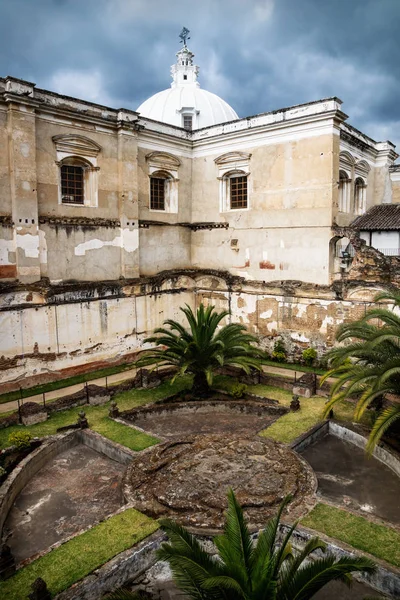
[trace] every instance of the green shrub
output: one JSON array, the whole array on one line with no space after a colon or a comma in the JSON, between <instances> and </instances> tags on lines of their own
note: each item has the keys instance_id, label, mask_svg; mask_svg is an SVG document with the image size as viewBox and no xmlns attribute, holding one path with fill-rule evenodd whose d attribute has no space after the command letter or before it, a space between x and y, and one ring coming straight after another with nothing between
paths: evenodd
<instances>
[{"instance_id":1,"label":"green shrub","mask_svg":"<svg viewBox=\"0 0 400 600\"><path fill-rule=\"evenodd\" d=\"M313 348L307 348L302 352L302 356L304 363L308 366L312 366L317 356L317 351Z\"/></svg>"},{"instance_id":2,"label":"green shrub","mask_svg":"<svg viewBox=\"0 0 400 600\"><path fill-rule=\"evenodd\" d=\"M283 340L279 339L274 343L274 348L272 354L272 359L278 362L285 362L287 358L287 353Z\"/></svg>"},{"instance_id":3,"label":"green shrub","mask_svg":"<svg viewBox=\"0 0 400 600\"><path fill-rule=\"evenodd\" d=\"M3 477L7 473L5 469L4 468L0 466L0 477Z\"/></svg>"},{"instance_id":4,"label":"green shrub","mask_svg":"<svg viewBox=\"0 0 400 600\"><path fill-rule=\"evenodd\" d=\"M231 396L238 399L243 397L247 390L247 385L242 383L236 382L232 387L230 393Z\"/></svg>"},{"instance_id":5,"label":"green shrub","mask_svg":"<svg viewBox=\"0 0 400 600\"><path fill-rule=\"evenodd\" d=\"M24 449L29 447L32 438L31 434L27 431L17 431L9 434L8 440L9 444L15 446L19 449Z\"/></svg>"},{"instance_id":6,"label":"green shrub","mask_svg":"<svg viewBox=\"0 0 400 600\"><path fill-rule=\"evenodd\" d=\"M286 358L286 353L283 352L273 351L272 355L272 359L277 362L285 362Z\"/></svg>"}]
</instances>

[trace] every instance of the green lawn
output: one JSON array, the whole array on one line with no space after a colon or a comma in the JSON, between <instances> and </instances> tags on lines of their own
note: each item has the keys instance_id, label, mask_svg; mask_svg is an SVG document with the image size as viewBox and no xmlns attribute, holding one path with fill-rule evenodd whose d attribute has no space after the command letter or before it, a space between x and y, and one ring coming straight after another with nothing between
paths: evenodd
<instances>
[{"instance_id":1,"label":"green lawn","mask_svg":"<svg viewBox=\"0 0 400 600\"><path fill-rule=\"evenodd\" d=\"M321 421L326 399L318 396L310 398L300 398L301 406L300 411L288 413L282 416L269 427L260 433L263 436L268 437L284 443L290 443ZM278 400L283 406L289 406L292 398L292 392L275 387L259 384L261 385L249 386L248 390L256 394ZM354 406L348 402L343 401L334 408L334 414L336 420L343 421L353 421ZM369 424L370 415L366 415L362 422Z\"/></svg>"},{"instance_id":2,"label":"green lawn","mask_svg":"<svg viewBox=\"0 0 400 600\"><path fill-rule=\"evenodd\" d=\"M42 394L51 391L74 385L99 378L108 376L128 370L133 369L133 363L125 364L107 367L99 370L74 376L60 380L22 389L22 394L23 398L38 394ZM22 395L18 389L17 391L9 392L0 395L0 404L19 399Z\"/></svg>"},{"instance_id":3,"label":"green lawn","mask_svg":"<svg viewBox=\"0 0 400 600\"><path fill-rule=\"evenodd\" d=\"M139 542L159 528L157 522L149 518L133 509L127 509L92 528L88 531L74 538L20 570L11 579L0 583L0 597L6 600L23 600L31 591L30 586L38 576L45 580L52 595L56 595L84 577L119 553Z\"/></svg>"},{"instance_id":4,"label":"green lawn","mask_svg":"<svg viewBox=\"0 0 400 600\"><path fill-rule=\"evenodd\" d=\"M393 529L373 523L362 517L354 515L346 511L321 503L319 503L306 517L302 519L301 524L305 526L347 543L353 547L386 561L400 568L400 534Z\"/></svg>"},{"instance_id":5,"label":"green lawn","mask_svg":"<svg viewBox=\"0 0 400 600\"><path fill-rule=\"evenodd\" d=\"M139 451L158 442L155 438L109 419L108 414L110 403L100 406L94 406L86 405L51 414L47 421L23 428L30 432L32 436L42 437L56 433L57 428L75 423L80 410L85 410L89 423L90 428L107 438L117 442L135 451ZM188 387L191 381L190 377L183 377L176 380L172 386L169 381L163 382L160 386L154 389L135 389L118 394L114 396L120 410L125 410L164 398ZM0 449L9 446L8 437L13 431L21 431L21 426L17 425L0 430Z\"/></svg>"}]
</instances>

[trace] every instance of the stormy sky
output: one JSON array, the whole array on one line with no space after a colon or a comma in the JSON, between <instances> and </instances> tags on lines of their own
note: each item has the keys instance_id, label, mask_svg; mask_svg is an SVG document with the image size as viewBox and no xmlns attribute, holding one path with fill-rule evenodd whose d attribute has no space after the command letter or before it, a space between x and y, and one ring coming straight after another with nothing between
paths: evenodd
<instances>
[{"instance_id":1,"label":"stormy sky","mask_svg":"<svg viewBox=\"0 0 400 600\"><path fill-rule=\"evenodd\" d=\"M0 0L0 76L11 75L34 82L40 87L117 108L122 107L134 109L146 98L170 85L169 69L180 46L178 36L183 25L192 30L189 45L201 70L199 79L202 87L223 97L242 117L335 95L341 98L350 123L378 141L389 139L400 147L400 0L30 0L29 0Z\"/></svg>"}]
</instances>

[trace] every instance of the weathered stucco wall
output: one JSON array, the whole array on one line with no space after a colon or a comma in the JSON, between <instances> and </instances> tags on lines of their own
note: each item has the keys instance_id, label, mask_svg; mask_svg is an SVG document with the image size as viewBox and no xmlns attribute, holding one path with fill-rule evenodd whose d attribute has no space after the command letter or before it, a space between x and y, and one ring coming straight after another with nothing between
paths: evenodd
<instances>
[{"instance_id":1,"label":"weathered stucco wall","mask_svg":"<svg viewBox=\"0 0 400 600\"><path fill-rule=\"evenodd\" d=\"M140 272L142 276L154 275L162 271L174 269L189 269L191 266L191 232L189 228L178 226L151 226L150 224L149 228L139 228L139 234L140 256Z\"/></svg>"},{"instance_id":2,"label":"weathered stucco wall","mask_svg":"<svg viewBox=\"0 0 400 600\"><path fill-rule=\"evenodd\" d=\"M180 307L187 303L194 308L201 303L215 305L218 310L230 309L234 320L244 324L250 331L258 336L262 345L271 350L277 335L284 339L288 353L293 358L298 358L304 348L313 346L322 354L334 341L335 330L341 323L361 317L369 307L374 296L382 286L361 287L354 285L347 290L343 287L344 299L338 299L337 293L332 288L307 285L298 282L276 286L234 278L227 274L193 272L183 273L178 271L162 278L156 276L130 285L106 284L57 287L47 291L16 292L1 295L0 328L2 335L0 362L0 382L3 383L49 372L69 369L69 374L91 363L99 366L124 355L131 354L143 348L143 340L166 319L171 318L184 322Z\"/></svg>"},{"instance_id":3,"label":"weathered stucco wall","mask_svg":"<svg viewBox=\"0 0 400 600\"><path fill-rule=\"evenodd\" d=\"M333 175L338 153L338 135L331 134L299 139L299 133L293 133L294 140L290 140L290 131L285 142L271 143L266 136L265 146L241 146L241 150L250 155L248 165L248 209L220 211L220 181L216 153L193 159L193 175L192 218L194 222L207 220L228 223L229 230L195 231L192 236L192 265L197 268L223 268L250 279L269 281L281 279L296 279L324 284L329 283L329 245L333 200L336 189L333 180Z\"/></svg>"}]
</instances>

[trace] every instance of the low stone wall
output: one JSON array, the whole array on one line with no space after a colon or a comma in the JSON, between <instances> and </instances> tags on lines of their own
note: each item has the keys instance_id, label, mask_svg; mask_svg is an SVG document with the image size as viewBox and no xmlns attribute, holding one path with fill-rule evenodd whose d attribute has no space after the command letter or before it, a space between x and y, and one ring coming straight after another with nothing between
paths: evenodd
<instances>
[{"instance_id":1,"label":"low stone wall","mask_svg":"<svg viewBox=\"0 0 400 600\"><path fill-rule=\"evenodd\" d=\"M355 574L354 578L367 584L376 590L393 598L400 598L400 570L393 566L388 567L387 564L370 555L369 556L377 565L377 569L376 573L372 575L362 574ZM291 539L292 544L295 549L301 550L309 540L317 534L327 545L327 551L333 554L337 559L352 556L362 556L362 553L357 551L353 548L340 541L340 545L334 540L309 529L301 527L297 527ZM289 530L289 526L281 523L280 528L280 534L281 540ZM318 550L312 555L322 558L325 554Z\"/></svg>"},{"instance_id":2,"label":"low stone wall","mask_svg":"<svg viewBox=\"0 0 400 600\"><path fill-rule=\"evenodd\" d=\"M294 450L300 453L320 438L328 434L333 435L364 450L367 443L367 439L363 434L342 425L332 420L327 420L316 425L310 430L293 441L290 446ZM381 444L375 448L372 456L388 467L400 478L400 457L386 446Z\"/></svg>"},{"instance_id":3,"label":"low stone wall","mask_svg":"<svg viewBox=\"0 0 400 600\"><path fill-rule=\"evenodd\" d=\"M95 432L88 430L78 430L67 433L55 435L44 440L40 447L33 451L24 459L17 466L7 478L0 488L0 534L1 534L5 520L17 496L37 472L51 460L59 454L81 443L117 462L124 465L128 465L132 460L136 453L117 443L107 439Z\"/></svg>"},{"instance_id":4,"label":"low stone wall","mask_svg":"<svg viewBox=\"0 0 400 600\"><path fill-rule=\"evenodd\" d=\"M0 488L0 533L2 532L3 526L9 511L18 495L36 473L47 464L47 462L59 454L73 447L79 443L79 439L74 431L71 433L56 435L44 440L40 447L35 450L19 463Z\"/></svg>"},{"instance_id":5,"label":"low stone wall","mask_svg":"<svg viewBox=\"0 0 400 600\"><path fill-rule=\"evenodd\" d=\"M316 425L308 431L297 438L289 445L295 451L300 453L316 441L322 437L328 434L330 429L330 421L326 420Z\"/></svg>"},{"instance_id":6,"label":"low stone wall","mask_svg":"<svg viewBox=\"0 0 400 600\"><path fill-rule=\"evenodd\" d=\"M94 450L121 464L128 465L136 455L137 453L118 443L111 441L97 433L88 429L76 431L77 438L80 442Z\"/></svg>"},{"instance_id":7,"label":"low stone wall","mask_svg":"<svg viewBox=\"0 0 400 600\"><path fill-rule=\"evenodd\" d=\"M269 403L267 398L263 402L255 400L234 400L229 398L227 399L219 399L183 402L158 403L125 411L120 413L120 419L133 423L139 418L143 419L152 418L176 412L184 414L190 413L194 415L197 413L207 412L207 413L215 411L217 413L234 411L239 413L254 414L261 416L265 414L279 416L288 413L288 408L276 404L274 400Z\"/></svg>"},{"instance_id":8,"label":"low stone wall","mask_svg":"<svg viewBox=\"0 0 400 600\"><path fill-rule=\"evenodd\" d=\"M334 421L329 421L329 433L346 441L355 445L360 448L365 449L368 440L360 433L345 427ZM381 445L376 447L373 453L373 456L388 467L400 478L400 457L395 455L394 453L385 446Z\"/></svg>"},{"instance_id":9,"label":"low stone wall","mask_svg":"<svg viewBox=\"0 0 400 600\"><path fill-rule=\"evenodd\" d=\"M78 582L68 589L56 596L56 600L97 600L105 594L114 590L122 586L128 581L144 572L148 569L156 562L155 553L161 543L167 538L162 533L156 532L136 546L129 549L119 554L101 567L85 578Z\"/></svg>"}]
</instances>

